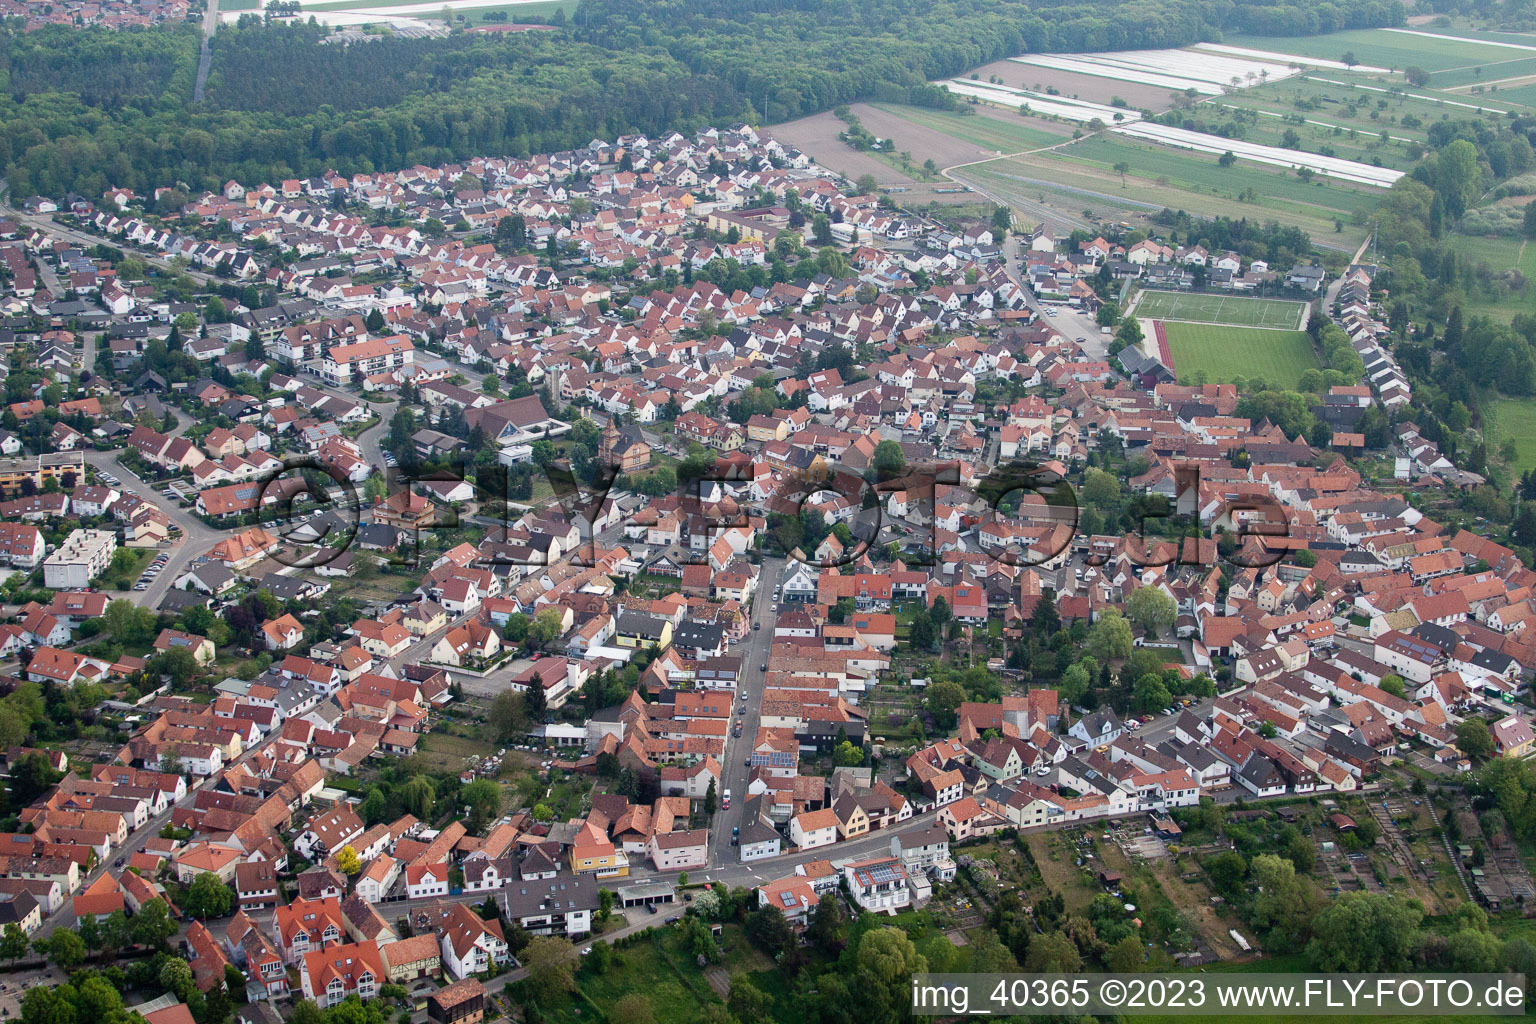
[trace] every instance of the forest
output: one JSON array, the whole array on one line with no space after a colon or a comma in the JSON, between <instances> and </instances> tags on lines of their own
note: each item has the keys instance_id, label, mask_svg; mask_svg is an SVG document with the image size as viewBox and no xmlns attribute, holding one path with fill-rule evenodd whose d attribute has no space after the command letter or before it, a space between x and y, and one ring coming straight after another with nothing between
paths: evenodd
<instances>
[{"instance_id":1,"label":"forest","mask_svg":"<svg viewBox=\"0 0 1536 1024\"><path fill-rule=\"evenodd\" d=\"M1402 23L1402 6L1392 0L1181 0L1071 3L1048 0L942 0L916 5L893 1L771 0L727 4L718 0L586 0L560 31L410 40L387 37L348 46L320 45L317 25L266 25L254 14L216 34L205 104L191 102L199 42L193 25L119 31L51 27L33 33L6 32L0 64L0 160L14 195L78 193L95 197L110 186L144 191L179 180L192 189L216 187L229 178L253 182L337 171L346 174L465 159L473 155L517 155L554 151L632 131L654 133L736 121L777 122L866 98L943 107L955 101L927 81L1022 52L1182 45L1232 32L1296 34Z\"/></svg>"}]
</instances>

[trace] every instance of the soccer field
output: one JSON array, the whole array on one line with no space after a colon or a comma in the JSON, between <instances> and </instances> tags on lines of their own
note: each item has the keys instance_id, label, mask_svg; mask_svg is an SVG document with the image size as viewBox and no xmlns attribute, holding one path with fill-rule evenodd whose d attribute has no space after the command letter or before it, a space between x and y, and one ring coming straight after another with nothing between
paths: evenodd
<instances>
[{"instance_id":1,"label":"soccer field","mask_svg":"<svg viewBox=\"0 0 1536 1024\"><path fill-rule=\"evenodd\" d=\"M1143 292L1135 312L1136 316L1167 321L1221 324L1293 331L1301 328L1304 304L1291 301L1149 290Z\"/></svg>"},{"instance_id":2,"label":"soccer field","mask_svg":"<svg viewBox=\"0 0 1536 1024\"><path fill-rule=\"evenodd\" d=\"M1262 378L1266 384L1284 389L1295 389L1300 377L1306 370L1321 367L1310 338L1305 332L1191 323L1165 322L1164 329L1178 379L1186 382L1195 370L1205 370L1210 383L1229 382L1240 376L1246 380Z\"/></svg>"}]
</instances>

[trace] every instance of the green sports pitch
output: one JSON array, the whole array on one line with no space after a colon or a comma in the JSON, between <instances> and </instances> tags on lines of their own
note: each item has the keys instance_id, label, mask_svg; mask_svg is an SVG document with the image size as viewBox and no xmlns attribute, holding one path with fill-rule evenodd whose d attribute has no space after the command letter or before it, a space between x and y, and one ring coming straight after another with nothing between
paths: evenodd
<instances>
[{"instance_id":1,"label":"green sports pitch","mask_svg":"<svg viewBox=\"0 0 1536 1024\"><path fill-rule=\"evenodd\" d=\"M1261 378L1270 386L1294 391L1304 371L1322 367L1309 337L1304 331L1283 331L1223 325L1172 322L1163 324L1177 377L1186 382L1195 370L1205 370L1209 383L1230 382L1240 377L1246 379Z\"/></svg>"},{"instance_id":2,"label":"green sports pitch","mask_svg":"<svg viewBox=\"0 0 1536 1024\"><path fill-rule=\"evenodd\" d=\"M1293 301L1145 290L1133 313L1140 318L1262 328L1291 331L1301 329L1305 304Z\"/></svg>"}]
</instances>

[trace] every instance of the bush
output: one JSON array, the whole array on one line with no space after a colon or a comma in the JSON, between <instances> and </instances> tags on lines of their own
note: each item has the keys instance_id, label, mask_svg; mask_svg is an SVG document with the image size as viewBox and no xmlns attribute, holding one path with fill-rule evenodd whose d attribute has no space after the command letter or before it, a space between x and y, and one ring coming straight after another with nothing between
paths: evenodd
<instances>
[{"instance_id":1,"label":"bush","mask_svg":"<svg viewBox=\"0 0 1536 1024\"><path fill-rule=\"evenodd\" d=\"M1458 232L1465 235L1474 236L1516 237L1522 235L1524 215L1523 208L1506 206L1495 206L1474 209L1467 211L1459 225Z\"/></svg>"}]
</instances>

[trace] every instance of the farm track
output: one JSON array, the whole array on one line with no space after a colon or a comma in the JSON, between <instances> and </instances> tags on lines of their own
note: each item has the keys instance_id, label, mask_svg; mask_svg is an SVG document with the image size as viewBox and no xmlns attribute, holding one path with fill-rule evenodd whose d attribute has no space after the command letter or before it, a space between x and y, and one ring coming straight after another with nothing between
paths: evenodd
<instances>
[{"instance_id":1,"label":"farm track","mask_svg":"<svg viewBox=\"0 0 1536 1024\"><path fill-rule=\"evenodd\" d=\"M214 32L218 29L219 19L218 0L208 0L203 20L203 36L200 49L199 62L196 75L193 98L194 104L201 104L204 100L207 81L211 67L211 43Z\"/></svg>"},{"instance_id":2,"label":"farm track","mask_svg":"<svg viewBox=\"0 0 1536 1024\"><path fill-rule=\"evenodd\" d=\"M1064 214L1060 211L1045 204L1022 200L1004 201L974 181L968 181L956 176L956 171L1001 160L1058 150L1074 143L1101 133L1097 131L1086 134L1079 139L1068 138L1052 145L1021 150L1015 153L1003 154L983 159L949 165L940 170L940 176L970 188L1000 206L1020 205L1043 219L1048 217L1070 227L1088 229L1092 227L1086 219ZM1048 182L1037 181L999 172L990 172L1002 177L1013 178L1039 186L1044 185L1073 192L1078 190ZM1084 191L1083 195L1110 200L1114 197Z\"/></svg>"}]
</instances>

